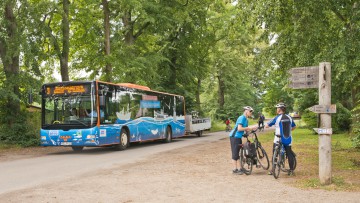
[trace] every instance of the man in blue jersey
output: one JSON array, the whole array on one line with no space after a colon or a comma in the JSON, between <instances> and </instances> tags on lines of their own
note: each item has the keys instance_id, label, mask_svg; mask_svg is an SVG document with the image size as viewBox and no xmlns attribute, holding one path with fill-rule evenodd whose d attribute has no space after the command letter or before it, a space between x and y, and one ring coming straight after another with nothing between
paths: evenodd
<instances>
[{"instance_id":1,"label":"man in blue jersey","mask_svg":"<svg viewBox=\"0 0 360 203\"><path fill-rule=\"evenodd\" d=\"M242 175L243 173L240 166L239 155L240 148L239 144L242 144L242 137L245 131L249 131L253 129L254 128L248 127L248 120L247 118L251 117L253 110L250 106L247 106L243 107L243 111L244 109L243 115L239 116L236 122L234 129L230 132L229 137L230 135L230 140L232 156L233 166L234 168L232 173ZM236 130L236 133L233 132Z\"/></svg>"},{"instance_id":2,"label":"man in blue jersey","mask_svg":"<svg viewBox=\"0 0 360 203\"><path fill-rule=\"evenodd\" d=\"M265 126L267 128L272 126L275 125L275 135L273 147L273 153L274 155L275 144L280 141L278 140L280 139L284 146L288 159L289 165L290 171L289 169L288 175L294 175L294 159L293 154L291 148L292 140L292 136L291 131L295 129L297 127L296 126L293 120L289 115L285 114L286 110L286 106L284 103L280 103L275 106L277 109L277 116L269 121ZM270 171L268 175L272 175Z\"/></svg>"}]
</instances>

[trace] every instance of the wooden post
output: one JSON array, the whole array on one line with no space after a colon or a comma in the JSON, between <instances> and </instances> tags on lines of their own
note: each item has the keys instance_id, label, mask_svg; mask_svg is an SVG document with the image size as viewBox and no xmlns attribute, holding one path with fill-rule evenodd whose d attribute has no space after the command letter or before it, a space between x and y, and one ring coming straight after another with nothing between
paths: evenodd
<instances>
[{"instance_id":1,"label":"wooden post","mask_svg":"<svg viewBox=\"0 0 360 203\"><path fill-rule=\"evenodd\" d=\"M327 184L325 185L331 184L331 175L332 177L331 171L332 167L331 152L331 134L319 134L319 177L321 184ZM327 62L323 62L319 64L319 105L331 105L331 64ZM320 113L320 128L331 128L331 114L327 113Z\"/></svg>"}]
</instances>

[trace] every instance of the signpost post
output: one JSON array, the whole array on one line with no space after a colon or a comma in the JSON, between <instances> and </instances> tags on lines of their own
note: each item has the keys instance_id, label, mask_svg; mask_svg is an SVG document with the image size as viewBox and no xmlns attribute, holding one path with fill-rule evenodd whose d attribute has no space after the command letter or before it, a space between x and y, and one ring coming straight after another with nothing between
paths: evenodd
<instances>
[{"instance_id":1,"label":"signpost post","mask_svg":"<svg viewBox=\"0 0 360 203\"><path fill-rule=\"evenodd\" d=\"M289 71L292 75L290 79L291 83L290 86L294 89L314 88L318 88L319 92L319 104L309 108L309 110L320 114L320 128L313 128L319 135L319 176L321 184L331 184L331 136L332 132L331 123L331 114L336 112L336 105L331 104L331 64L327 62L322 62L317 66L307 67L293 68Z\"/></svg>"},{"instance_id":2,"label":"signpost post","mask_svg":"<svg viewBox=\"0 0 360 203\"><path fill-rule=\"evenodd\" d=\"M324 133L319 133L319 176L321 184L331 184L331 175L332 177L331 170L332 165L331 146L331 133L324 131ZM331 63L324 62L319 64L319 105L323 105L327 106L331 105ZM320 113L320 128L331 128L331 113Z\"/></svg>"}]
</instances>

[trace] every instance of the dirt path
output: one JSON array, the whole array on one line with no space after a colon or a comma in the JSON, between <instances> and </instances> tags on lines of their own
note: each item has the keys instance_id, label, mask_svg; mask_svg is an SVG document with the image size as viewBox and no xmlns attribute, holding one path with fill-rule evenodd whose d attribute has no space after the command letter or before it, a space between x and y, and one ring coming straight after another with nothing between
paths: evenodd
<instances>
[{"instance_id":1,"label":"dirt path","mask_svg":"<svg viewBox=\"0 0 360 203\"><path fill-rule=\"evenodd\" d=\"M291 187L288 183L294 180L283 173L277 181L271 176L266 175L266 171L255 168L251 176L241 175L232 175L231 170L231 165L229 143L229 139L223 139L218 141L206 142L202 144L185 147L150 156L147 160L141 161L123 166L117 166L99 171L84 174L74 179L65 179L61 181L0 195L0 202L242 202L246 201L255 202L359 202L360 193L352 192L339 192L319 190L304 190ZM44 170L44 175L51 172Z\"/></svg>"}]
</instances>

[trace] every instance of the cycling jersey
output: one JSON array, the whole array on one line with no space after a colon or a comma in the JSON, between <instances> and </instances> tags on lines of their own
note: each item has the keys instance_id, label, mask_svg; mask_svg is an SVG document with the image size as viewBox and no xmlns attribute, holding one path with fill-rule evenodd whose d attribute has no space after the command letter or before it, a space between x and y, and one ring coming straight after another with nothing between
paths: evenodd
<instances>
[{"instance_id":1,"label":"cycling jersey","mask_svg":"<svg viewBox=\"0 0 360 203\"><path fill-rule=\"evenodd\" d=\"M286 146L290 146L292 142L292 136L291 131L296 125L292 118L289 115L285 114L279 114L269 122L268 123L269 126L271 126L275 125L276 129L275 130L275 135L281 135L281 142ZM274 141L274 143L277 143L279 140L280 139L276 136L275 136Z\"/></svg>"},{"instance_id":2,"label":"cycling jersey","mask_svg":"<svg viewBox=\"0 0 360 203\"><path fill-rule=\"evenodd\" d=\"M236 130L237 130L238 125L241 125L243 128L248 127L248 120L245 115L241 115L237 120L234 128L230 133L229 136L231 137L233 131ZM242 138L242 137L244 133L244 131L237 131L234 137L237 138Z\"/></svg>"}]
</instances>

